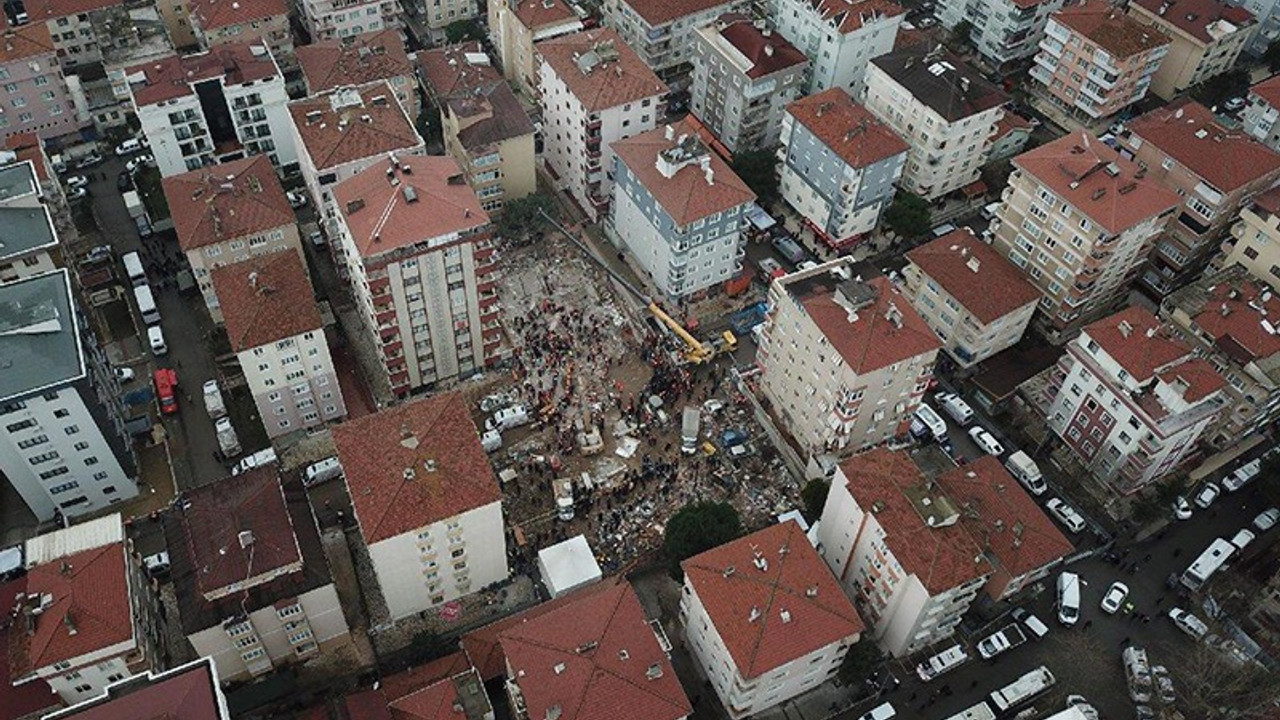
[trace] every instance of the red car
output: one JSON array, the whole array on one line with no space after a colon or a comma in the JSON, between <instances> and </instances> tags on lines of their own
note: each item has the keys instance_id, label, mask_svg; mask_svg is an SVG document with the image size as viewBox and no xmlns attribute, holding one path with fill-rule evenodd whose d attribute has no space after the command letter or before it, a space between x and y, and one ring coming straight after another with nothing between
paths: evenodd
<instances>
[{"instance_id":1,"label":"red car","mask_svg":"<svg viewBox=\"0 0 1280 720\"><path fill-rule=\"evenodd\" d=\"M175 414L178 410L176 395L178 380L176 371L170 368L160 368L155 371L154 382L161 410L165 414Z\"/></svg>"}]
</instances>

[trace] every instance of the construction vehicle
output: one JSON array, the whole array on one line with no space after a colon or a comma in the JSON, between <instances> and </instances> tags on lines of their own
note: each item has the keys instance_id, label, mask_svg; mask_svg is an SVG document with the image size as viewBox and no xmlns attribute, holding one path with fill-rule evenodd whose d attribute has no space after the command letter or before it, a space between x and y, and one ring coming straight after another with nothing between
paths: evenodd
<instances>
[{"instance_id":1,"label":"construction vehicle","mask_svg":"<svg viewBox=\"0 0 1280 720\"><path fill-rule=\"evenodd\" d=\"M702 343L686 330L683 326L664 311L655 302L649 301L648 308L653 316L666 326L669 330L683 341L686 347L684 356L687 361L696 365L709 363L714 359L716 352L714 348L707 344Z\"/></svg>"}]
</instances>

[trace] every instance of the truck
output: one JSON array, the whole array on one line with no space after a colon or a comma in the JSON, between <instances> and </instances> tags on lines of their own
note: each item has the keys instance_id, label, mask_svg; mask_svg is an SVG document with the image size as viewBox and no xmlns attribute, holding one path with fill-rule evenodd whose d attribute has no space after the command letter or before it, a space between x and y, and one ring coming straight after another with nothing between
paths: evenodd
<instances>
[{"instance_id":1,"label":"truck","mask_svg":"<svg viewBox=\"0 0 1280 720\"><path fill-rule=\"evenodd\" d=\"M268 447L243 458L232 468L232 476L245 473L255 468L269 464L276 461L277 457L273 448Z\"/></svg>"},{"instance_id":2,"label":"truck","mask_svg":"<svg viewBox=\"0 0 1280 720\"><path fill-rule=\"evenodd\" d=\"M681 450L684 454L693 454L697 452L700 423L700 411L694 406L685 406L683 410L682 419Z\"/></svg>"},{"instance_id":3,"label":"truck","mask_svg":"<svg viewBox=\"0 0 1280 720\"><path fill-rule=\"evenodd\" d=\"M154 382L158 401L162 414L174 414L178 412L176 393L178 378L175 370L171 368L158 368L154 374Z\"/></svg>"},{"instance_id":4,"label":"truck","mask_svg":"<svg viewBox=\"0 0 1280 720\"><path fill-rule=\"evenodd\" d=\"M1054 676L1045 666L1041 666L1023 675L1013 682L991 694L990 701L997 713L1004 713L1021 704L1029 701L1051 688L1057 682Z\"/></svg>"},{"instance_id":5,"label":"truck","mask_svg":"<svg viewBox=\"0 0 1280 720\"><path fill-rule=\"evenodd\" d=\"M761 301L750 305L734 313L729 319L729 326L733 333L740 337L748 335L754 327L763 322L766 318L768 310L768 302Z\"/></svg>"},{"instance_id":6,"label":"truck","mask_svg":"<svg viewBox=\"0 0 1280 720\"><path fill-rule=\"evenodd\" d=\"M1022 483L1033 495L1040 496L1046 492L1047 486L1038 465L1023 451L1019 450L1011 455L1005 462L1006 467L1012 475Z\"/></svg>"},{"instance_id":7,"label":"truck","mask_svg":"<svg viewBox=\"0 0 1280 720\"><path fill-rule=\"evenodd\" d=\"M216 380L207 380L203 385L203 389L204 403L208 414L212 419L217 420L223 417L227 414L225 404Z\"/></svg>"},{"instance_id":8,"label":"truck","mask_svg":"<svg viewBox=\"0 0 1280 720\"><path fill-rule=\"evenodd\" d=\"M574 509L573 483L571 479L567 478L556 479L554 485L556 510L558 518L563 521L569 521L573 519L575 514Z\"/></svg>"},{"instance_id":9,"label":"truck","mask_svg":"<svg viewBox=\"0 0 1280 720\"><path fill-rule=\"evenodd\" d=\"M977 644L979 655L984 659L989 660L1006 651L1025 643L1027 639L1019 624L1015 622L986 637Z\"/></svg>"},{"instance_id":10,"label":"truck","mask_svg":"<svg viewBox=\"0 0 1280 720\"><path fill-rule=\"evenodd\" d=\"M215 425L215 432L219 445L219 449L224 457L232 457L238 455L241 451L241 447L236 433L229 417L224 415L216 420Z\"/></svg>"}]
</instances>

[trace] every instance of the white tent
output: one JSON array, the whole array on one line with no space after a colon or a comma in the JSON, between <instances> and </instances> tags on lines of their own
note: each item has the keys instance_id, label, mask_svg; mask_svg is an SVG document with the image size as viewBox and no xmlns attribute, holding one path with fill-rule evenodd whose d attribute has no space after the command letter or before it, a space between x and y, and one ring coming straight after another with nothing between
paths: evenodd
<instances>
[{"instance_id":1,"label":"white tent","mask_svg":"<svg viewBox=\"0 0 1280 720\"><path fill-rule=\"evenodd\" d=\"M602 577L602 572L584 535L578 535L565 541L540 550L538 554L538 563L543 582L552 598L556 598L580 587L599 581Z\"/></svg>"}]
</instances>

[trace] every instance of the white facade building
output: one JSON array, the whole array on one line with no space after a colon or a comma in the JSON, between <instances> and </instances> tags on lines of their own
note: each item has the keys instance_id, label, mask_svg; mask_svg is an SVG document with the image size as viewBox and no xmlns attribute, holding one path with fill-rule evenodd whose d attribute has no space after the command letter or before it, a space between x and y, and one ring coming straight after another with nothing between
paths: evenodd
<instances>
[{"instance_id":1,"label":"white facade building","mask_svg":"<svg viewBox=\"0 0 1280 720\"><path fill-rule=\"evenodd\" d=\"M505 529L499 488L462 393L452 392L417 400L337 425L332 434L351 491L353 507L391 618L396 620L471 594L508 577Z\"/></svg>"},{"instance_id":2,"label":"white facade building","mask_svg":"<svg viewBox=\"0 0 1280 720\"><path fill-rule=\"evenodd\" d=\"M400 28L403 24L401 5L394 0L301 0L301 19L311 35L312 42L345 38L360 34Z\"/></svg>"},{"instance_id":3,"label":"white facade building","mask_svg":"<svg viewBox=\"0 0 1280 720\"><path fill-rule=\"evenodd\" d=\"M958 523L960 512L914 463L908 453L877 448L844 461L834 473L818 529L819 551L867 622L881 649L897 657L907 656L950 636L993 571L981 548Z\"/></svg>"},{"instance_id":4,"label":"white facade building","mask_svg":"<svg viewBox=\"0 0 1280 720\"><path fill-rule=\"evenodd\" d=\"M970 42L987 61L998 67L1007 63L1034 55L1044 37L1049 16L1063 6L1065 0L957 0L938 4L936 14L941 24L949 30L964 21L971 24Z\"/></svg>"},{"instance_id":5,"label":"white facade building","mask_svg":"<svg viewBox=\"0 0 1280 720\"><path fill-rule=\"evenodd\" d=\"M21 161L0 167L0 284L44 274L56 270L55 257L58 253L59 238L50 209L57 206L43 194L33 161Z\"/></svg>"},{"instance_id":6,"label":"white facade building","mask_svg":"<svg viewBox=\"0 0 1280 720\"><path fill-rule=\"evenodd\" d=\"M1244 131L1272 149L1280 152L1280 125L1276 124L1280 116L1280 75L1275 75L1252 86L1248 95L1248 103L1242 113L1242 121Z\"/></svg>"},{"instance_id":7,"label":"white facade building","mask_svg":"<svg viewBox=\"0 0 1280 720\"><path fill-rule=\"evenodd\" d=\"M166 177L257 154L266 155L279 172L294 167L298 160L292 124L288 112L284 78L269 51L263 47L228 43L201 54L169 57L125 70L133 106L162 176Z\"/></svg>"},{"instance_id":8,"label":"white facade building","mask_svg":"<svg viewBox=\"0 0 1280 720\"><path fill-rule=\"evenodd\" d=\"M125 429L120 384L91 328L81 320L72 296L68 271L62 270L0 285L0 363L5 369L0 376L0 469L38 520L49 521L59 512L67 518L97 511L137 495L136 460L131 439Z\"/></svg>"},{"instance_id":9,"label":"white facade building","mask_svg":"<svg viewBox=\"0 0 1280 720\"><path fill-rule=\"evenodd\" d=\"M772 0L768 5L774 23L781 34L792 41L811 61L806 94L813 94L834 87L841 88L858 98L865 88L865 74L869 61L893 50L899 27L905 15L905 9L889 0Z\"/></svg>"},{"instance_id":10,"label":"white facade building","mask_svg":"<svg viewBox=\"0 0 1280 720\"><path fill-rule=\"evenodd\" d=\"M603 5L604 25L617 30L620 37L658 77L675 89L687 89L694 51L695 32L726 13L742 11L746 8L746 0L681 0L677 3L663 0L607 0Z\"/></svg>"}]
</instances>

